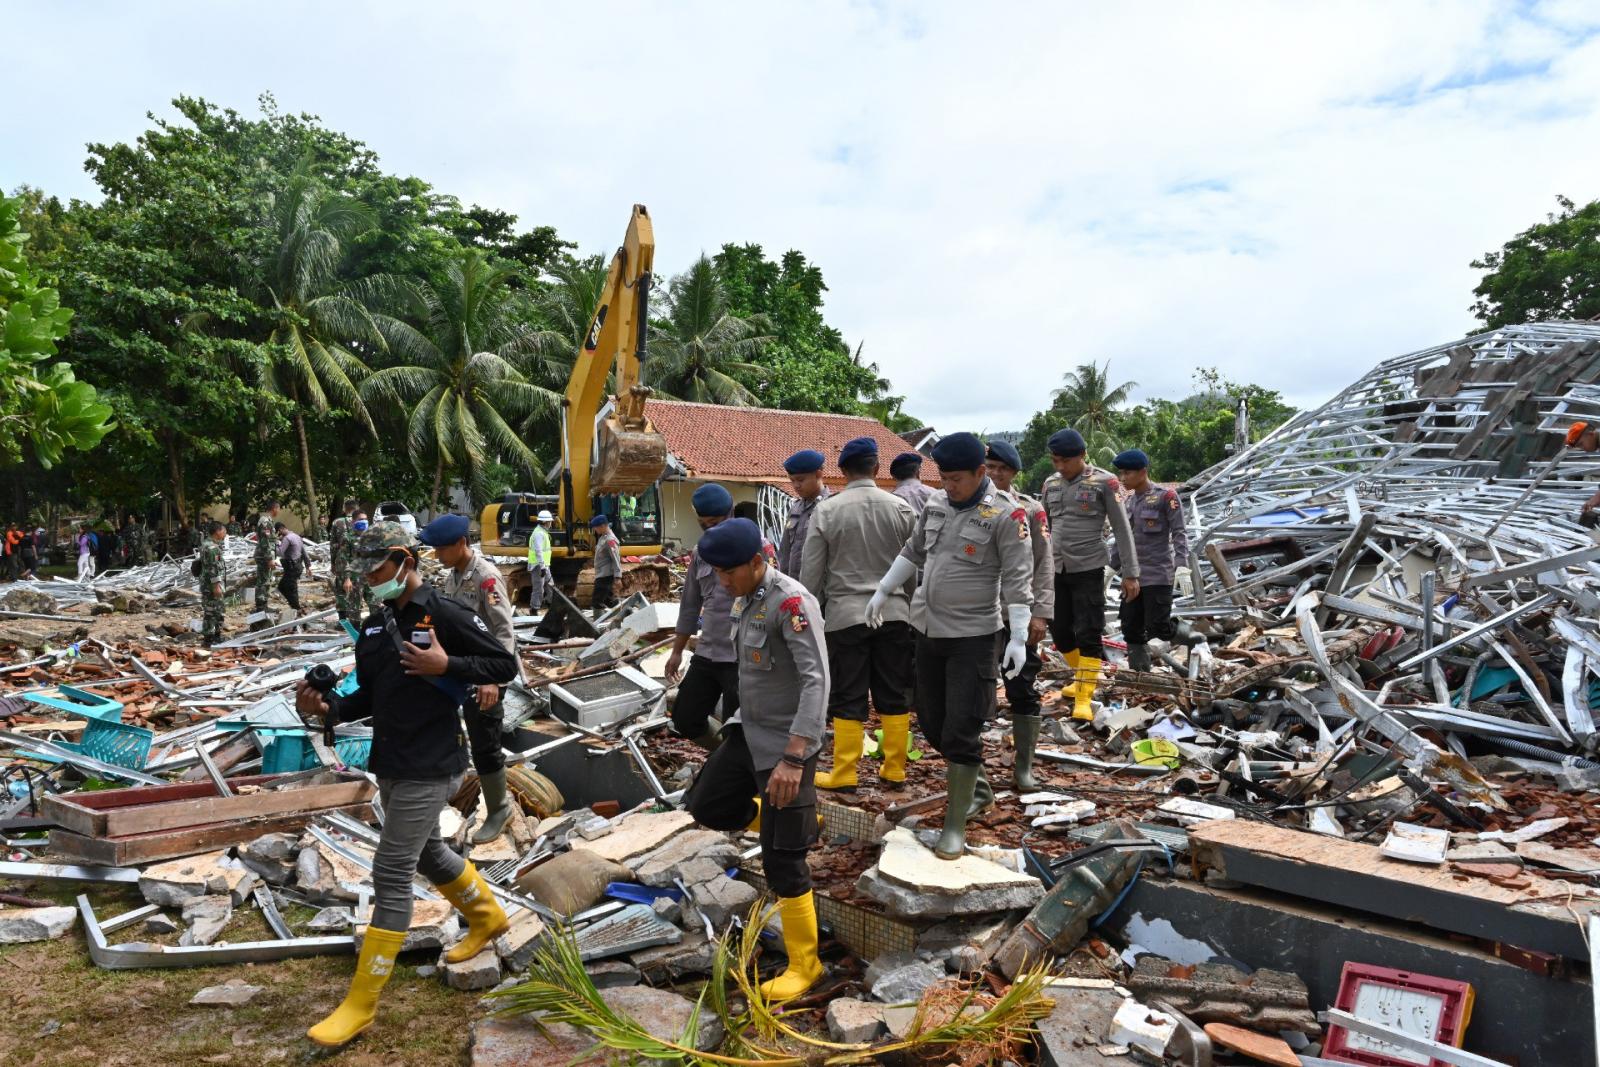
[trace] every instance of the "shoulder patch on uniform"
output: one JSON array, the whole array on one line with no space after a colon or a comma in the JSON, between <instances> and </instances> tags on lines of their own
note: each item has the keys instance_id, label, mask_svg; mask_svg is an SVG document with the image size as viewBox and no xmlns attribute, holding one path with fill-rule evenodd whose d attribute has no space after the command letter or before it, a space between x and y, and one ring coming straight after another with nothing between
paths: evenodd
<instances>
[{"instance_id":1,"label":"shoulder patch on uniform","mask_svg":"<svg viewBox=\"0 0 1600 1067\"><path fill-rule=\"evenodd\" d=\"M803 599L799 596L792 596L785 599L780 606L780 611L789 616L791 628L797 633L805 631L810 625L805 613Z\"/></svg>"},{"instance_id":2,"label":"shoulder patch on uniform","mask_svg":"<svg viewBox=\"0 0 1600 1067\"><path fill-rule=\"evenodd\" d=\"M472 619L477 628L486 633L490 632L489 631L487 626L484 622L478 615L473 614Z\"/></svg>"},{"instance_id":3,"label":"shoulder patch on uniform","mask_svg":"<svg viewBox=\"0 0 1600 1067\"><path fill-rule=\"evenodd\" d=\"M1010 514L1010 518L1017 526L1019 540L1028 540L1030 536L1026 509L1018 506Z\"/></svg>"},{"instance_id":4,"label":"shoulder patch on uniform","mask_svg":"<svg viewBox=\"0 0 1600 1067\"><path fill-rule=\"evenodd\" d=\"M987 519L991 519L995 517L999 514L999 509L986 503L979 506L978 511L978 515L982 518Z\"/></svg>"},{"instance_id":5,"label":"shoulder patch on uniform","mask_svg":"<svg viewBox=\"0 0 1600 1067\"><path fill-rule=\"evenodd\" d=\"M1107 483L1113 491L1120 491L1122 487L1118 479L1114 476L1108 476Z\"/></svg>"}]
</instances>

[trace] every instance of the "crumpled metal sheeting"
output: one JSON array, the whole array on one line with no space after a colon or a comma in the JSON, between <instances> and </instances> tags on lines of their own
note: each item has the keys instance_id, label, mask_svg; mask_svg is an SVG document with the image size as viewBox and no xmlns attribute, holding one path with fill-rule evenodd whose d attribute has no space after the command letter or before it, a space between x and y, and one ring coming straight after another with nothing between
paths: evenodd
<instances>
[{"instance_id":1,"label":"crumpled metal sheeting","mask_svg":"<svg viewBox=\"0 0 1600 1067\"><path fill-rule=\"evenodd\" d=\"M190 568L197 556L193 554L179 558L170 557L144 566L129 568L112 568L99 573L88 583L63 578L26 580L7 585L6 590L27 589L49 596L61 604L90 603L97 599L96 592L139 592L159 597L177 588L198 594L198 579L191 575ZM247 538L227 537L224 543L224 560L226 580L231 584L253 575L255 543ZM330 558L330 545L326 542L315 542L308 539L303 541L308 562L325 570Z\"/></svg>"}]
</instances>

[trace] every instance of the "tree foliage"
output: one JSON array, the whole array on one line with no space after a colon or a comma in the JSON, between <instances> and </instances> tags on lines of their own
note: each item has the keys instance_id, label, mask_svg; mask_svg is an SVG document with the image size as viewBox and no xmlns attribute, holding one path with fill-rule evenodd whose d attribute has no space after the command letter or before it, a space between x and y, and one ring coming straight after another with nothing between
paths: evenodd
<instances>
[{"instance_id":1,"label":"tree foliage","mask_svg":"<svg viewBox=\"0 0 1600 1067\"><path fill-rule=\"evenodd\" d=\"M1563 196L1557 198L1560 210L1512 238L1499 250L1490 252L1470 264L1473 268L1487 272L1474 290L1473 314L1489 328L1549 319L1590 319L1600 315L1600 199L1578 208L1573 201Z\"/></svg>"}]
</instances>

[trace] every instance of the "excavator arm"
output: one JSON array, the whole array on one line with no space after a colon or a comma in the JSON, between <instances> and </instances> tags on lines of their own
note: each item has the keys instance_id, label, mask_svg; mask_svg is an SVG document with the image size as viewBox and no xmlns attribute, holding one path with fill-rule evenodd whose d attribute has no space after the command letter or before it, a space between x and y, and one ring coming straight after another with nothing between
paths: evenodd
<instances>
[{"instance_id":1,"label":"excavator arm","mask_svg":"<svg viewBox=\"0 0 1600 1067\"><path fill-rule=\"evenodd\" d=\"M640 383L641 366L647 357L649 294L652 279L654 242L651 220L644 205L634 205L624 241L613 257L599 304L579 351L564 399L562 517L571 529L590 519L593 493L641 492L655 483L666 469L666 442L651 426L644 410L650 390ZM607 377L614 369L616 389L611 410L603 420L597 418L607 398Z\"/></svg>"}]
</instances>

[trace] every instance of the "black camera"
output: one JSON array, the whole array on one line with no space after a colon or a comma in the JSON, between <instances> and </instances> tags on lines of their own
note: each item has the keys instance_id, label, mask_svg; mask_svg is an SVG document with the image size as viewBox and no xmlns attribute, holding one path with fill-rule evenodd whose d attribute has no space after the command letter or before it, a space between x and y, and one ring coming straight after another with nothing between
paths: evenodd
<instances>
[{"instance_id":1,"label":"black camera","mask_svg":"<svg viewBox=\"0 0 1600 1067\"><path fill-rule=\"evenodd\" d=\"M304 675L305 682L320 694L329 708L323 719L323 735L325 744L331 749L335 742L334 728L337 722L337 699L333 692L341 678L326 663L318 663L309 668Z\"/></svg>"}]
</instances>

